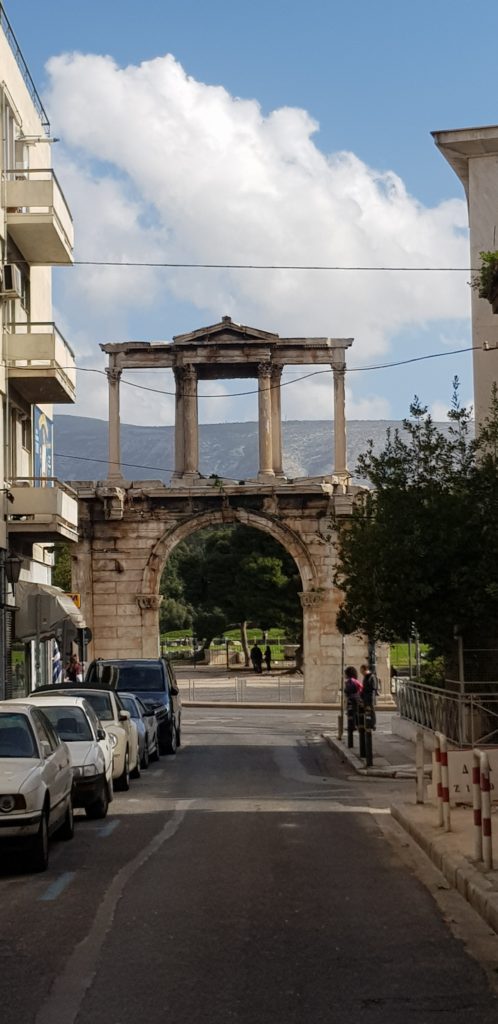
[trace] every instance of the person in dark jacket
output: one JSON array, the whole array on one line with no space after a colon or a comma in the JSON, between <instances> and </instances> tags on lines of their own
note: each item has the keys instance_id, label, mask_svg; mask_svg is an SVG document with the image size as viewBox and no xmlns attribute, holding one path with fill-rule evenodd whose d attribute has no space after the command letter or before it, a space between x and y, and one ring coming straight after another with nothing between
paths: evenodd
<instances>
[{"instance_id":1,"label":"person in dark jacket","mask_svg":"<svg viewBox=\"0 0 498 1024\"><path fill-rule=\"evenodd\" d=\"M250 652L250 656L254 671L258 674L262 673L263 652L257 643L255 643Z\"/></svg>"},{"instance_id":2,"label":"person in dark jacket","mask_svg":"<svg viewBox=\"0 0 498 1024\"><path fill-rule=\"evenodd\" d=\"M363 704L373 709L375 704L375 700L378 690L378 682L374 673L369 669L368 665L364 664L359 668L362 674L362 696ZM376 725L376 720L375 711L373 711L372 718L372 728L375 729Z\"/></svg>"},{"instance_id":3,"label":"person in dark jacket","mask_svg":"<svg viewBox=\"0 0 498 1024\"><path fill-rule=\"evenodd\" d=\"M265 647L264 658L266 665L267 671L270 672L271 670L271 663L272 657L270 644Z\"/></svg>"}]
</instances>

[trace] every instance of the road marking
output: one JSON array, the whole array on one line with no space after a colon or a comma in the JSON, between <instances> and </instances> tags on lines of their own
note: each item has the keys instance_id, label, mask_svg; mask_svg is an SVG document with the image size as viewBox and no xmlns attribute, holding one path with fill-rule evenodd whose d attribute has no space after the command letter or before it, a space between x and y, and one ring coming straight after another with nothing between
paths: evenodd
<instances>
[{"instance_id":1,"label":"road marking","mask_svg":"<svg viewBox=\"0 0 498 1024\"><path fill-rule=\"evenodd\" d=\"M117 828L120 823L120 819L113 819L105 825L97 830L97 835L100 837L105 838L112 834L113 831Z\"/></svg>"},{"instance_id":2,"label":"road marking","mask_svg":"<svg viewBox=\"0 0 498 1024\"><path fill-rule=\"evenodd\" d=\"M118 871L98 908L91 927L84 939L74 949L62 971L55 980L52 990L37 1014L34 1024L74 1024L78 1015L87 991L91 985L99 965L101 949L113 924L116 908L126 886L134 875L161 847L166 841L174 837L185 817L185 810L177 811L159 833L131 861Z\"/></svg>"},{"instance_id":3,"label":"road marking","mask_svg":"<svg viewBox=\"0 0 498 1024\"><path fill-rule=\"evenodd\" d=\"M58 898L58 897L70 883L75 876L76 872L65 872L51 883L51 884L39 898L39 901L52 901Z\"/></svg>"}]
</instances>

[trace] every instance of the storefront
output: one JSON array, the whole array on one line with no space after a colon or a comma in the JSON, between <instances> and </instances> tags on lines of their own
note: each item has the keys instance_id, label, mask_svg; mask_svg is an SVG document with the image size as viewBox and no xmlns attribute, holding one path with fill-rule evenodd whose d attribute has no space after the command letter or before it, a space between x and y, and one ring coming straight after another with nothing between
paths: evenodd
<instances>
[{"instance_id":1,"label":"storefront","mask_svg":"<svg viewBox=\"0 0 498 1024\"><path fill-rule=\"evenodd\" d=\"M16 586L16 605L14 635L11 646L11 682L12 696L24 696L36 687L52 684L54 663L60 657L64 666L75 644L79 646L82 632L85 628L85 620L71 598L58 588L43 584L21 581Z\"/></svg>"}]
</instances>

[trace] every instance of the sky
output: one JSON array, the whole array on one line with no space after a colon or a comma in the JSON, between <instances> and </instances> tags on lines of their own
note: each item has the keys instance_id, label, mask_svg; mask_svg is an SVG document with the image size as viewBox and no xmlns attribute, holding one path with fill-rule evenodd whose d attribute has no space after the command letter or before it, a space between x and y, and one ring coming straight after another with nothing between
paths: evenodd
<instances>
[{"instance_id":1,"label":"sky","mask_svg":"<svg viewBox=\"0 0 498 1024\"><path fill-rule=\"evenodd\" d=\"M401 419L416 393L439 420L449 406L454 375L460 377L462 402L471 405L470 302L467 209L460 183L435 146L430 131L497 123L495 91L489 85L496 59L498 4L484 0L418 0L417 4L359 0L354 5L328 0L252 0L251 4L228 0L141 0L85 0L10 0L4 6L52 124L54 164L75 220L75 260L150 263L204 263L358 267L462 267L463 272L343 270L230 270L76 266L54 270L54 317L78 358L78 402L57 410L106 419L107 394L100 343L131 340L165 340L231 316L233 320L285 336L354 337L348 358L347 415L354 419ZM165 394L122 385L122 420L129 423L173 424L173 382L167 370L125 376ZM282 407L284 419L331 418L333 410L331 373L293 384L296 369L285 370ZM258 396L236 397L248 382L221 381L200 386L216 396L200 400L200 422L255 420ZM430 354L434 359L377 369Z\"/></svg>"}]
</instances>

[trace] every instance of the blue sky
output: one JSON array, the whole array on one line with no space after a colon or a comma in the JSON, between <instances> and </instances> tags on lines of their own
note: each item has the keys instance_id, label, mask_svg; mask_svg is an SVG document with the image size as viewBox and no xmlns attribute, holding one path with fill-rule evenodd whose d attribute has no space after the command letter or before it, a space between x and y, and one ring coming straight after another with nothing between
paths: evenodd
<instances>
[{"instance_id":1,"label":"blue sky","mask_svg":"<svg viewBox=\"0 0 498 1024\"><path fill-rule=\"evenodd\" d=\"M306 5L289 0L253 0L252 4L191 0L67 3L54 0L11 0L5 8L61 143L53 149L60 176L76 217L76 258L130 258L131 253L199 262L212 260L272 262L467 265L464 196L456 177L433 145L430 130L496 123L495 75L498 5L480 0L420 0L416 5L360 0L354 5L310 0ZM120 286L129 292L131 281L76 269L56 272L57 313L82 366L98 365L98 341L163 338L212 322L224 314L279 333L354 334L356 365L385 362L467 346L470 340L468 275L415 275L357 275L346 280L261 274L251 277L184 271L182 279L162 272L140 277L143 302L121 301ZM463 354L412 367L350 374L349 416L402 417L415 390L438 412L449 399L453 374L461 376L463 399L472 397L470 357ZM115 97L122 97L123 81L133 94L128 125L143 150L143 163L121 152L124 121L112 140ZM322 416L326 410L327 386L324 380L306 394L287 388L286 417ZM209 420L253 418L256 404L224 398L201 407ZM172 406L131 400L124 417L133 422L169 420ZM89 390L82 379L77 413L105 416L105 391L98 386ZM160 92L160 113L169 120L146 132L142 122ZM113 57L114 66L84 58L46 63L64 52ZM223 170L220 146L235 154L232 178ZM104 211L93 233L88 230L88 209ZM156 63L172 53L176 64ZM175 178L169 160L182 169ZM221 85L223 94L206 89Z\"/></svg>"}]
</instances>

